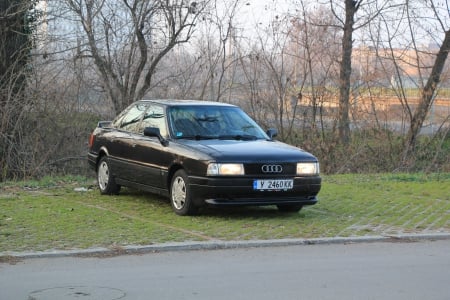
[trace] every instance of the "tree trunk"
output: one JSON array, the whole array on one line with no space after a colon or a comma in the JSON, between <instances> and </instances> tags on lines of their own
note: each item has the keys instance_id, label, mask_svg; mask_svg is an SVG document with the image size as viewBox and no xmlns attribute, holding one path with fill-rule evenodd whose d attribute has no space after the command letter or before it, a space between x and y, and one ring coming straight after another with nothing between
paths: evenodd
<instances>
[{"instance_id":1,"label":"tree trunk","mask_svg":"<svg viewBox=\"0 0 450 300\"><path fill-rule=\"evenodd\" d=\"M350 80L352 68L351 58L352 54L352 48L354 25L354 17L359 7L361 1L345 0L345 14L346 12L344 27L344 32L342 42L342 59L340 63L340 67L339 112L338 129L339 127L339 138L341 142L346 145L350 142L350 123L349 119L350 85Z\"/></svg>"},{"instance_id":2,"label":"tree trunk","mask_svg":"<svg viewBox=\"0 0 450 300\"><path fill-rule=\"evenodd\" d=\"M33 22L35 22L35 17L33 14L33 2L28 0L2 0L0 3L0 171L0 182L5 179L15 177L20 159L20 149L21 138L25 133L18 133L19 128L24 109L28 105L24 96L27 83L27 76L29 73L28 65L32 46L32 38Z\"/></svg>"},{"instance_id":3,"label":"tree trunk","mask_svg":"<svg viewBox=\"0 0 450 300\"><path fill-rule=\"evenodd\" d=\"M412 118L404 150L403 158L403 162L406 162L408 158L414 151L417 141L417 137L428 113L433 101L433 97L440 79L450 48L450 30L446 31L444 40L437 55L429 78L421 94L421 98L418 106Z\"/></svg>"}]
</instances>

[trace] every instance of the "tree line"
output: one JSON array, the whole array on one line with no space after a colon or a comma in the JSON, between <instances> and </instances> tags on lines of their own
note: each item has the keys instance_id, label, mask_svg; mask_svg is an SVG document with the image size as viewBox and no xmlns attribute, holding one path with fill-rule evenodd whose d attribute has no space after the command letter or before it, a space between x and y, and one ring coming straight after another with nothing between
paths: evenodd
<instances>
[{"instance_id":1,"label":"tree line","mask_svg":"<svg viewBox=\"0 0 450 300\"><path fill-rule=\"evenodd\" d=\"M450 87L450 72L447 58L450 47L450 8L446 1L430 0L395 1L381 0L308 1L301 0L270 2L259 12L261 22L249 23L255 13L250 1L120 0L3 0L0 4L0 152L1 180L40 176L54 172L84 174L87 137L99 119L110 119L133 101L144 98L199 99L235 103L241 106L264 127L278 127L280 139L308 150L320 157L323 172L450 171L449 138L450 98L444 94ZM434 129L428 134L421 134L429 123ZM381 107L389 94L389 106ZM415 90L415 96L410 96L406 91Z\"/></svg>"}]
</instances>

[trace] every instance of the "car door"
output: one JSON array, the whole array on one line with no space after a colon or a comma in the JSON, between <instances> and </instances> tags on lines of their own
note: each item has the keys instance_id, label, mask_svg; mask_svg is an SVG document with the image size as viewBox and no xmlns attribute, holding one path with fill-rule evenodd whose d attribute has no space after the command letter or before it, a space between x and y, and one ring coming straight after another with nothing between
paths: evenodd
<instances>
[{"instance_id":1,"label":"car door","mask_svg":"<svg viewBox=\"0 0 450 300\"><path fill-rule=\"evenodd\" d=\"M124 114L118 118L117 122L115 122L116 130L114 137L111 138L111 145L108 149L113 170L116 177L128 181L135 181L135 178L139 176L139 170L138 165L135 160L136 155L135 150L136 143L135 141L139 131L139 125L145 112L149 105L148 103L143 103L139 102L128 108Z\"/></svg>"},{"instance_id":2,"label":"car door","mask_svg":"<svg viewBox=\"0 0 450 300\"><path fill-rule=\"evenodd\" d=\"M134 161L139 162L138 173L135 179L138 183L156 188L165 188L165 183L163 178L165 178L172 158L172 154L170 151L170 145L167 147L162 145L159 139L155 137L144 136L143 132L145 127L154 127L159 128L161 134L164 138L168 138L167 121L164 106L156 104L150 104L145 113L139 126L139 133L135 138L133 148Z\"/></svg>"}]
</instances>

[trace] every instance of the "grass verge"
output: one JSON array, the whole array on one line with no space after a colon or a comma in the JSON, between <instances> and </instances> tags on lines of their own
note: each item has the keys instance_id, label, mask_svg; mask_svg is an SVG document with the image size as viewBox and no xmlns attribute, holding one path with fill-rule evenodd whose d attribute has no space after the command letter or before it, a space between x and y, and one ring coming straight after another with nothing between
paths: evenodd
<instances>
[{"instance_id":1,"label":"grass verge","mask_svg":"<svg viewBox=\"0 0 450 300\"><path fill-rule=\"evenodd\" d=\"M145 245L168 242L219 240L238 240L361 236L370 235L389 235L405 233L427 233L450 232L450 173L429 175L419 174L338 175L324 177L318 205L304 208L300 213L282 214L274 207L256 207L221 209L208 208L203 210L201 215L192 217L179 217L173 213L167 200L134 190L124 189L119 196L100 196L92 180L78 177L54 178L47 177L40 181L7 183L0 184L0 252L11 251L39 251L53 249L69 249L99 247L113 248L128 245Z\"/></svg>"}]
</instances>

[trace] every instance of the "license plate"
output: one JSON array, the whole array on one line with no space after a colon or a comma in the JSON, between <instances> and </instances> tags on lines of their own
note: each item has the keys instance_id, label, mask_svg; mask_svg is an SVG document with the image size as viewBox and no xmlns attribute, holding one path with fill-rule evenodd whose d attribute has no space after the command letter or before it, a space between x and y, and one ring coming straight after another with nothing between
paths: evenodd
<instances>
[{"instance_id":1,"label":"license plate","mask_svg":"<svg viewBox=\"0 0 450 300\"><path fill-rule=\"evenodd\" d=\"M267 190L271 191L276 190L288 190L293 188L293 179L282 180L278 180L268 179L266 180L254 180L253 185L253 189L256 190Z\"/></svg>"}]
</instances>

